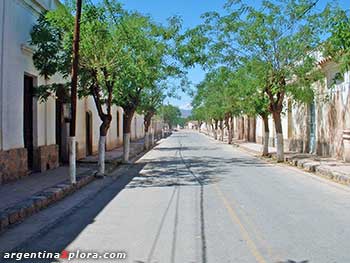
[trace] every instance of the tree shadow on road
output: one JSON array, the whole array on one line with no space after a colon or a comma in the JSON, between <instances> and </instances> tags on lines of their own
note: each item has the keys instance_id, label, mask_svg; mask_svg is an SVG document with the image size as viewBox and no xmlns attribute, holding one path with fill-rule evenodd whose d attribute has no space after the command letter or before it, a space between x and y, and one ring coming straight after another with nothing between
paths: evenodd
<instances>
[{"instance_id":1,"label":"tree shadow on road","mask_svg":"<svg viewBox=\"0 0 350 263\"><path fill-rule=\"evenodd\" d=\"M97 216L133 179L142 170L146 163L137 163L130 165L123 165L114 173L115 178L106 178L108 183L95 194L77 205L70 211L62 216L52 224L49 225L33 236L18 246L13 252L43 252L43 251L55 253L63 251L70 244L83 232L85 228L94 223ZM22 259L20 262L27 263L37 263L67 262L59 259L52 258L50 259ZM6 263L19 262L19 260L6 260ZM47 209L55 209L55 205L54 205ZM80 194L78 192L74 194Z\"/></svg>"},{"instance_id":2,"label":"tree shadow on road","mask_svg":"<svg viewBox=\"0 0 350 263\"><path fill-rule=\"evenodd\" d=\"M297 261L292 260L289 260L285 261L279 261L275 263L308 263L311 261L307 260Z\"/></svg>"},{"instance_id":3,"label":"tree shadow on road","mask_svg":"<svg viewBox=\"0 0 350 263\"><path fill-rule=\"evenodd\" d=\"M206 159L198 158L187 159L186 162L191 163L189 168L182 160L169 157L163 157L156 161L146 160L147 164L138 175L136 175L132 181L128 184L127 188L150 187L161 187L184 186L199 186L198 181L200 181L202 185L206 185L218 182L221 178L217 176L224 171L214 162ZM200 168L200 171L196 171L195 177L188 169Z\"/></svg>"}]
</instances>

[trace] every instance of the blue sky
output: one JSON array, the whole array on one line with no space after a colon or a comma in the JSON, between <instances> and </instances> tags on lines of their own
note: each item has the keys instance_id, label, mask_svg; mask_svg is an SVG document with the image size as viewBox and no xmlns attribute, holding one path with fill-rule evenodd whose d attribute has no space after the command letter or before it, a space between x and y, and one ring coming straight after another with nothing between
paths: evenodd
<instances>
[{"instance_id":1,"label":"blue sky","mask_svg":"<svg viewBox=\"0 0 350 263\"><path fill-rule=\"evenodd\" d=\"M165 23L167 18L174 15L182 16L184 28L188 28L193 27L200 23L201 23L200 15L209 11L222 11L222 8L226 1L227 0L176 0L172 1L158 0L119 0L123 3L125 8L131 10L136 10L142 13L151 15L157 22ZM180 93L181 99L167 99L171 104L179 106L181 108L188 108L191 101L191 99L187 94ZM204 77L204 72L199 68L197 67L189 71L189 79L195 84L200 82ZM339 0L340 5L345 9L349 9L349 0ZM325 0L320 0L316 7L321 9L329 1ZM253 5L259 4L262 0L248 0L247 2Z\"/></svg>"},{"instance_id":2,"label":"blue sky","mask_svg":"<svg viewBox=\"0 0 350 263\"><path fill-rule=\"evenodd\" d=\"M156 22L166 23L167 18L174 15L178 15L182 17L183 21L183 27L188 28L193 27L201 23L200 15L208 11L221 11L226 0L177 0L173 1L155 0L122 0L119 2L123 3L126 9L137 10L145 14L150 14ZM179 91L179 95L182 99L173 99L175 98L168 99L165 101L182 108L188 108L192 99L186 94ZM198 67L197 67L189 71L189 79L195 84L200 82L204 77L204 72Z\"/></svg>"}]
</instances>

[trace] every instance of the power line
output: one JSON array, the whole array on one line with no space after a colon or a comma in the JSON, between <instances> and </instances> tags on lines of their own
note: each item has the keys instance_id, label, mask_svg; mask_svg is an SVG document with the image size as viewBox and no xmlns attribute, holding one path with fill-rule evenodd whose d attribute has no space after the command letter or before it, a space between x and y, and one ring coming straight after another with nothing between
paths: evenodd
<instances>
[{"instance_id":1,"label":"power line","mask_svg":"<svg viewBox=\"0 0 350 263\"><path fill-rule=\"evenodd\" d=\"M281 39L279 38L282 38L284 34L288 32L290 30L291 30L295 23L295 22L299 20L305 15L313 8L318 4L319 0L317 0L314 2L305 9L303 13L298 16L296 20L293 20L295 21L288 26L288 27L281 35L277 40L277 41Z\"/></svg>"}]
</instances>

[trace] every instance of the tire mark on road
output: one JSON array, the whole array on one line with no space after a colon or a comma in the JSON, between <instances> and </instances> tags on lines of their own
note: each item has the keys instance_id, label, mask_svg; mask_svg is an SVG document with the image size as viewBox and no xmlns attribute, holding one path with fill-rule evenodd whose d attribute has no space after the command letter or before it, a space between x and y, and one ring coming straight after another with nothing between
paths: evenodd
<instances>
[{"instance_id":1,"label":"tire mark on road","mask_svg":"<svg viewBox=\"0 0 350 263\"><path fill-rule=\"evenodd\" d=\"M177 183L174 188L171 196L167 206L161 220L157 233L154 240L149 254L147 258L147 263L151 263L159 238L164 225L165 221L170 209L171 205L173 202L176 192L178 192L179 188L178 187L178 183ZM178 152L178 149L175 153L175 159ZM179 198L179 194L178 193L178 197L177 200ZM177 164L176 166L176 171L177 169ZM172 252L173 250L175 248L172 248ZM174 247L174 244L173 245Z\"/></svg>"},{"instance_id":2,"label":"tire mark on road","mask_svg":"<svg viewBox=\"0 0 350 263\"><path fill-rule=\"evenodd\" d=\"M179 146L180 144L179 150L179 154L182 161L185 166L191 175L195 178L198 183L200 187L200 219L201 237L202 263L207 263L207 249L205 231L205 227L204 206L204 185L201 179L197 176L194 173L191 169L190 166L185 160L182 153L182 147L183 149L182 143L180 137L179 140Z\"/></svg>"},{"instance_id":3,"label":"tire mark on road","mask_svg":"<svg viewBox=\"0 0 350 263\"><path fill-rule=\"evenodd\" d=\"M172 247L171 254L171 263L175 263L176 252L177 236L178 227L179 209L180 191L180 186L176 186L178 190L177 193L176 203L175 208L174 228L173 233Z\"/></svg>"},{"instance_id":4,"label":"tire mark on road","mask_svg":"<svg viewBox=\"0 0 350 263\"><path fill-rule=\"evenodd\" d=\"M177 193L177 189L178 188L174 187L173 191L167 206L161 220L157 233L153 242L152 245L151 249L146 262L148 262L150 263L154 254L156 248L160 235L161 231L163 227L171 205L175 196L176 191Z\"/></svg>"}]
</instances>

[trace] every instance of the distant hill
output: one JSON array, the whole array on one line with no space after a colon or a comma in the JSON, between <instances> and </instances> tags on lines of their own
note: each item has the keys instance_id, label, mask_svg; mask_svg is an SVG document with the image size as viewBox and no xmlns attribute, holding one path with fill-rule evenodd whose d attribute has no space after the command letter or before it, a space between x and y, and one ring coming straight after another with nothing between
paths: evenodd
<instances>
[{"instance_id":1,"label":"distant hill","mask_svg":"<svg viewBox=\"0 0 350 263\"><path fill-rule=\"evenodd\" d=\"M185 118L189 117L192 113L192 111L190 110L184 109L180 109L181 113L183 118Z\"/></svg>"}]
</instances>

